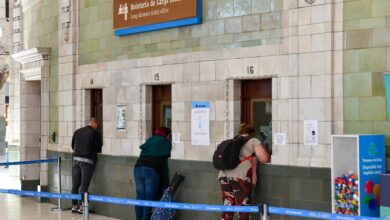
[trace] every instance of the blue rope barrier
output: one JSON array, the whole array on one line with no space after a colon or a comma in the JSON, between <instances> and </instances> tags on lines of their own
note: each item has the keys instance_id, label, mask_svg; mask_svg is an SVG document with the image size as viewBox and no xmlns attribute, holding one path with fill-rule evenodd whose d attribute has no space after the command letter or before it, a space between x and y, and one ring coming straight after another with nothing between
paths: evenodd
<instances>
[{"instance_id":1,"label":"blue rope barrier","mask_svg":"<svg viewBox=\"0 0 390 220\"><path fill-rule=\"evenodd\" d=\"M348 216L336 214L332 214L332 219L347 220L386 220L382 218L370 217L353 216L350 217Z\"/></svg>"},{"instance_id":2,"label":"blue rope barrier","mask_svg":"<svg viewBox=\"0 0 390 220\"><path fill-rule=\"evenodd\" d=\"M147 201L143 200L139 200L120 198L107 197L103 196L91 195L89 197L89 201L94 201L98 202L118 204L122 205L139 206L145 206L159 208L168 208L172 209L191 210L199 211L222 212L244 212L259 213L259 207L255 206L229 206L217 205L195 204L181 203L167 202Z\"/></svg>"},{"instance_id":3,"label":"blue rope barrier","mask_svg":"<svg viewBox=\"0 0 390 220\"><path fill-rule=\"evenodd\" d=\"M287 208L282 208L269 206L269 214L287 215L290 216L306 217L322 219L331 219L331 214L329 213L323 212L319 212L302 210Z\"/></svg>"},{"instance_id":4,"label":"blue rope barrier","mask_svg":"<svg viewBox=\"0 0 390 220\"><path fill-rule=\"evenodd\" d=\"M6 162L0 163L0 166L4 166L19 165L35 164L38 163L54 163L58 162L58 158L49 158L51 159L37 160L24 161L12 162Z\"/></svg>"},{"instance_id":5,"label":"blue rope barrier","mask_svg":"<svg viewBox=\"0 0 390 220\"><path fill-rule=\"evenodd\" d=\"M165 202L161 202L141 200L127 199L93 195L89 195L89 201L93 201L107 203L124 205L137 206L144 206L162 208L166 208L188 210L204 211L223 212L246 212L259 213L259 207L255 206L231 206L215 205L197 204L179 203ZM4 193L18 195L22 196L37 197L42 197L59 199L72 199L81 200L81 194L67 194L51 193L43 192L27 191L4 189L0 189L0 193Z\"/></svg>"},{"instance_id":6,"label":"blue rope barrier","mask_svg":"<svg viewBox=\"0 0 390 220\"><path fill-rule=\"evenodd\" d=\"M164 208L184 210L202 211L219 212L238 212L259 213L259 206L231 206L217 205L197 204L151 201L120 198L101 196L93 195L89 195L89 201L134 206L145 206L159 208ZM351 216L314 211L294 209L290 208L284 208L269 206L269 214L283 215L299 217L322 219L353 220L384 220L383 218ZM81 200L81 194L64 194L43 192L27 191L4 189L0 189L0 193L4 193L32 197L41 197L72 200L72 199Z\"/></svg>"},{"instance_id":7,"label":"blue rope barrier","mask_svg":"<svg viewBox=\"0 0 390 220\"><path fill-rule=\"evenodd\" d=\"M77 200L81 200L81 195L79 194L66 194L52 193L44 192L26 191L17 190L5 189L0 189L0 193L3 193L17 195L21 196L38 197L51 198L58 199Z\"/></svg>"},{"instance_id":8,"label":"blue rope barrier","mask_svg":"<svg viewBox=\"0 0 390 220\"><path fill-rule=\"evenodd\" d=\"M369 217L353 216L343 215L339 214L335 214L323 212L312 211L287 208L274 207L270 206L269 209L269 214L285 215L290 216L303 217L307 218L328 219L351 220L382 220L382 218Z\"/></svg>"}]
</instances>

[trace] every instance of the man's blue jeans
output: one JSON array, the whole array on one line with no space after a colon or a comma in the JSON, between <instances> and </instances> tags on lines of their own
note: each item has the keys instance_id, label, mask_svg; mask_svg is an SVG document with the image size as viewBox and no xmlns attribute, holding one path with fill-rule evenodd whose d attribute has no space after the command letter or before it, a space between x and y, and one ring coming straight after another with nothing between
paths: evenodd
<instances>
[{"instance_id":1,"label":"man's blue jeans","mask_svg":"<svg viewBox=\"0 0 390 220\"><path fill-rule=\"evenodd\" d=\"M134 174L136 186L137 200L154 200L158 192L160 185L160 177L156 171L153 168L145 166L139 166L134 168ZM136 220L149 220L151 215L151 207L145 207L135 206L136 214Z\"/></svg>"}]
</instances>

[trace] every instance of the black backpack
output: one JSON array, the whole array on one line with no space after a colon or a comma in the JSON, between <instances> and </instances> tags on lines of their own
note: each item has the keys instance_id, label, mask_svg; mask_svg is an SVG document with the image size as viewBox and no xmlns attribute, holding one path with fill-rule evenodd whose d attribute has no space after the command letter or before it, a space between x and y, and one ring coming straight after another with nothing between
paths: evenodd
<instances>
[{"instance_id":1,"label":"black backpack","mask_svg":"<svg viewBox=\"0 0 390 220\"><path fill-rule=\"evenodd\" d=\"M218 170L226 170L233 169L238 166L241 162L240 157L239 159L241 147L252 137L246 136L236 136L235 138L226 140L220 143L214 153L213 158L213 166Z\"/></svg>"}]
</instances>

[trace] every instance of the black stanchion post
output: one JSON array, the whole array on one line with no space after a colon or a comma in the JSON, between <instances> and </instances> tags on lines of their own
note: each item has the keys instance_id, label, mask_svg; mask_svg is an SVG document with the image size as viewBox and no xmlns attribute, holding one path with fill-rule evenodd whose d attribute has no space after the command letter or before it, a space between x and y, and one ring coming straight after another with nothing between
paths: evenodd
<instances>
[{"instance_id":1,"label":"black stanchion post","mask_svg":"<svg viewBox=\"0 0 390 220\"><path fill-rule=\"evenodd\" d=\"M262 215L261 219L264 220L268 220L268 205L267 204L263 204L262 209Z\"/></svg>"},{"instance_id":2,"label":"black stanchion post","mask_svg":"<svg viewBox=\"0 0 390 220\"><path fill-rule=\"evenodd\" d=\"M89 220L89 200L88 202L89 198L88 193L85 193L81 196L83 196L83 220Z\"/></svg>"}]
</instances>

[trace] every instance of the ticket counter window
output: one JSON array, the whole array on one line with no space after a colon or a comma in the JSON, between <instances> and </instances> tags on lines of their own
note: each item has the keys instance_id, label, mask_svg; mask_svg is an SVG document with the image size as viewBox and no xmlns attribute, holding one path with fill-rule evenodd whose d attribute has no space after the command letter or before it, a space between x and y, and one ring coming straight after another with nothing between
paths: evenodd
<instances>
[{"instance_id":1,"label":"ticket counter window","mask_svg":"<svg viewBox=\"0 0 390 220\"><path fill-rule=\"evenodd\" d=\"M272 84L272 79L264 79L262 80L246 80L241 82L241 122L245 122L249 123L254 127L257 137L264 143L266 148L271 152L272 150Z\"/></svg>"},{"instance_id":2,"label":"ticket counter window","mask_svg":"<svg viewBox=\"0 0 390 220\"><path fill-rule=\"evenodd\" d=\"M91 101L90 105L91 105L90 117L96 118L98 122L99 125L98 128L99 133L103 135L103 101L102 90L100 89L93 89L90 91L91 97Z\"/></svg>"},{"instance_id":3,"label":"ticket counter window","mask_svg":"<svg viewBox=\"0 0 390 220\"><path fill-rule=\"evenodd\" d=\"M172 107L170 102L164 102L160 105L162 106L161 110L162 108L162 126L169 127L169 128L171 127L172 115Z\"/></svg>"},{"instance_id":4,"label":"ticket counter window","mask_svg":"<svg viewBox=\"0 0 390 220\"><path fill-rule=\"evenodd\" d=\"M163 126L170 128L171 128L172 118L172 111L171 90L171 86L169 85L164 85L160 86L153 86L153 102L152 109L153 107L152 127L153 131L157 128Z\"/></svg>"}]
</instances>

